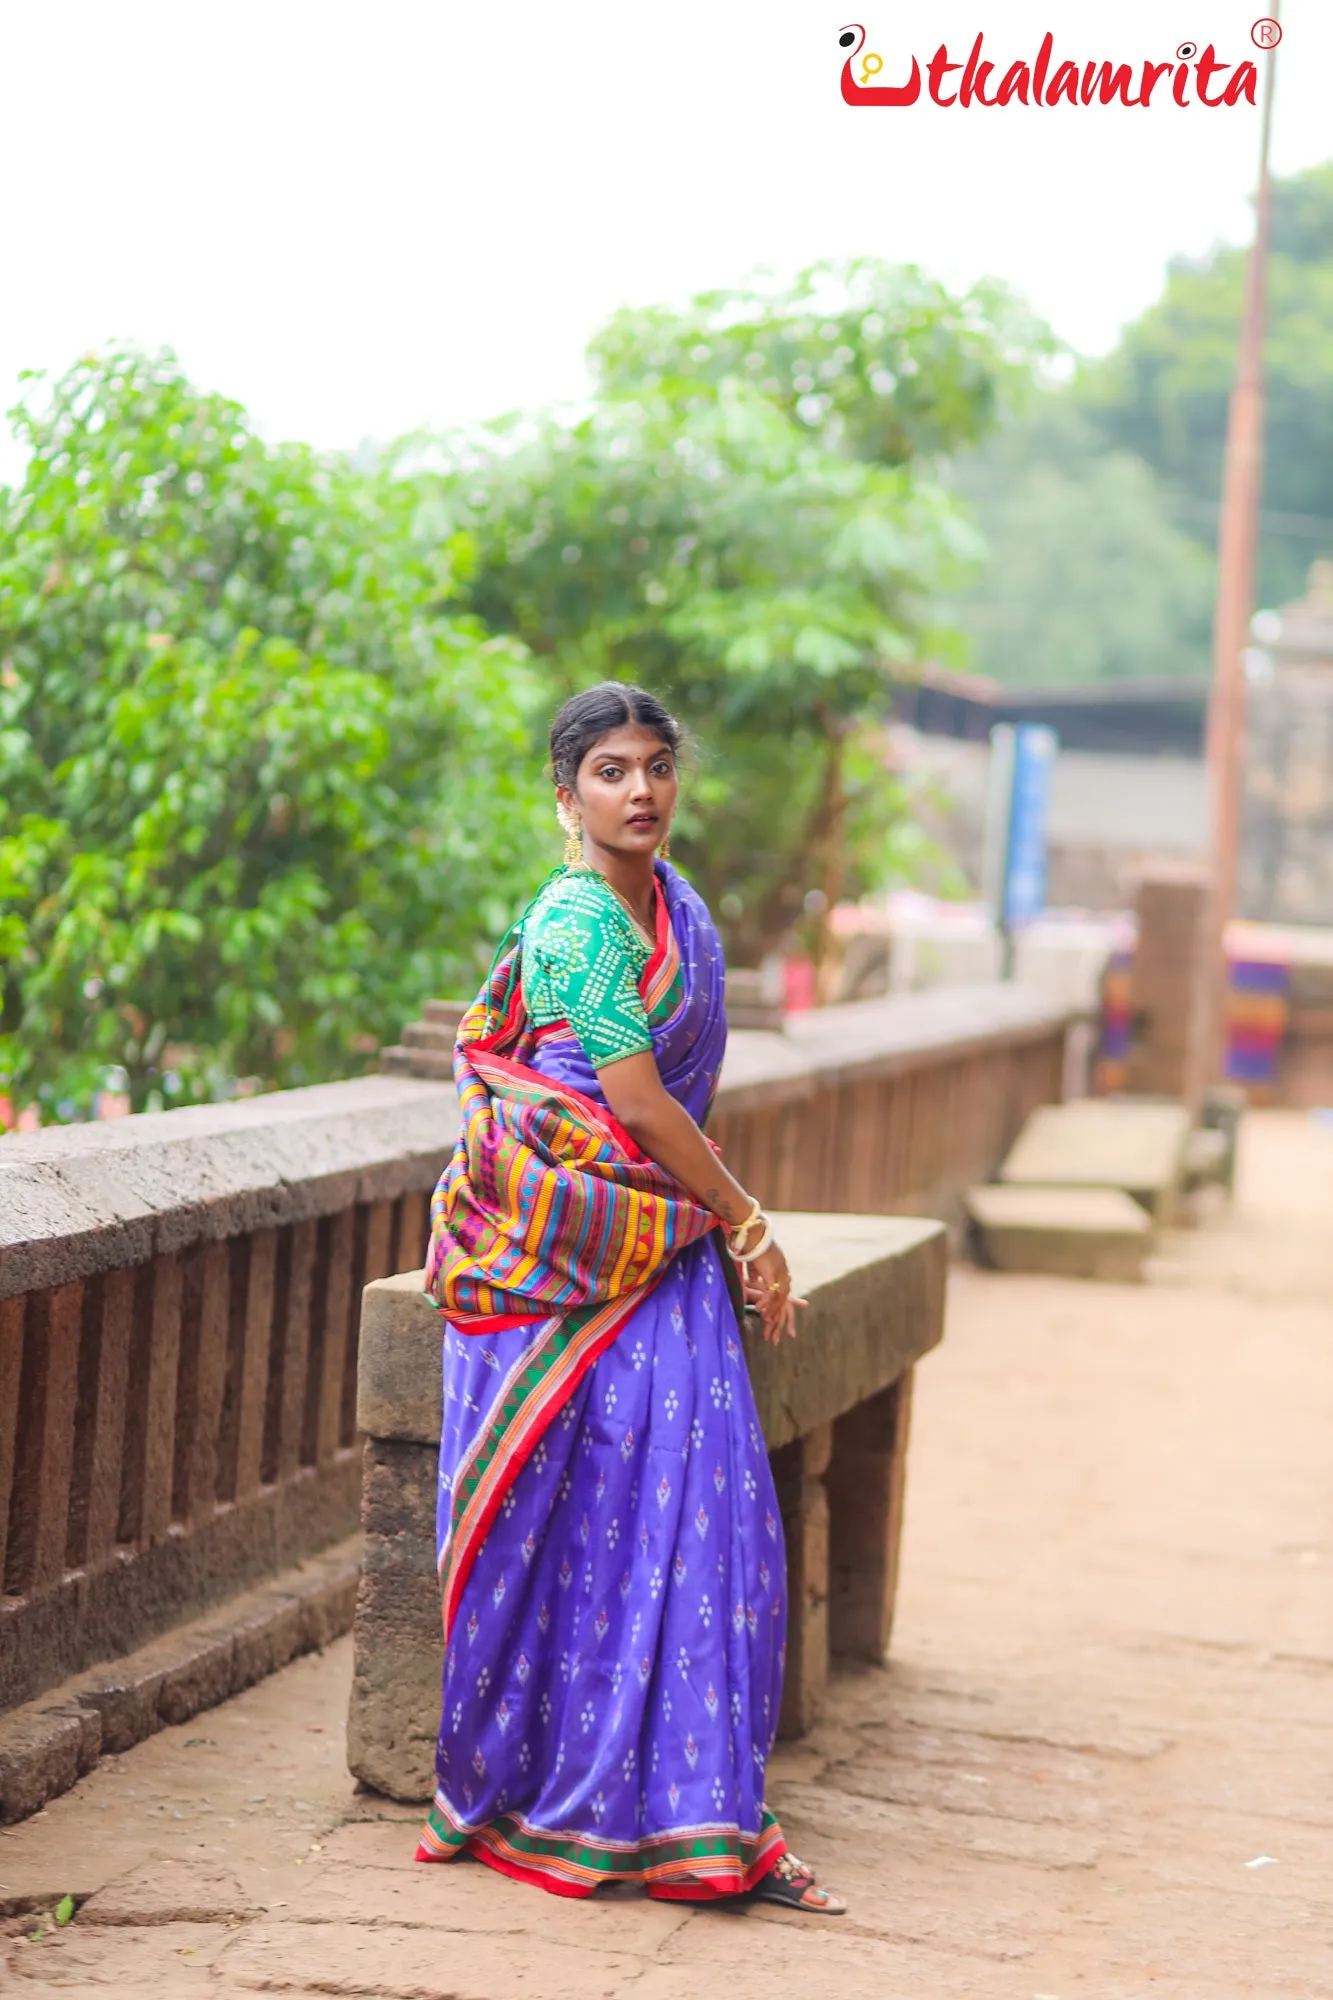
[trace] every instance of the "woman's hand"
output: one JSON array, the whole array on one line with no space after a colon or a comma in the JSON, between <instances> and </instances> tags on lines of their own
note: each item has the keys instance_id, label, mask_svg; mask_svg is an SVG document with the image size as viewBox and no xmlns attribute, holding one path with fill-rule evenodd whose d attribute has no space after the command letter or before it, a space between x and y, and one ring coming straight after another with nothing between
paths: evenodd
<instances>
[{"instance_id":1,"label":"woman's hand","mask_svg":"<svg viewBox=\"0 0 1333 2000\"><path fill-rule=\"evenodd\" d=\"M748 1303L757 1307L761 1315L763 1336L768 1342L779 1342L784 1332L792 1338L796 1334L795 1309L805 1305L806 1301L792 1295L790 1275L785 1257L778 1243L774 1240L760 1255L745 1262L741 1272L744 1295Z\"/></svg>"}]
</instances>

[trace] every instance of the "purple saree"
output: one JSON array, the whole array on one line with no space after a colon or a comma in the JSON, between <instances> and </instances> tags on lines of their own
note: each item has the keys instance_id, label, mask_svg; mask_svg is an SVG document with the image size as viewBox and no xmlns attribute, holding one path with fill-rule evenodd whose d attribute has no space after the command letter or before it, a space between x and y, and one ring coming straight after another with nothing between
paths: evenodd
<instances>
[{"instance_id":1,"label":"purple saree","mask_svg":"<svg viewBox=\"0 0 1333 2000\"><path fill-rule=\"evenodd\" d=\"M786 1850L763 1793L780 1700L786 1621L784 1549L776 1499L711 1215L638 1150L610 1116L594 1070L572 1031L534 1033L524 1013L514 951L460 1028L456 1063L465 1130L436 1196L428 1283L446 1312L438 1522L446 1643L437 1792L416 1858L443 1862L467 1850L497 1869L563 1894L586 1895L603 1881L638 1880L655 1896L706 1898L751 1888ZM726 1038L721 946L704 904L672 867L659 863L658 947L639 981L664 1086L702 1123L716 1086Z\"/></svg>"}]
</instances>

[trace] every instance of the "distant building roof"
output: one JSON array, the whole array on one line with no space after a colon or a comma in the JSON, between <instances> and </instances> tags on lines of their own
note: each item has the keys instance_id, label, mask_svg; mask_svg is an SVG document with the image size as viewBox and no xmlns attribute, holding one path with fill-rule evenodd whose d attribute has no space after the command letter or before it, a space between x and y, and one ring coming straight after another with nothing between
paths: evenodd
<instances>
[{"instance_id":1,"label":"distant building roof","mask_svg":"<svg viewBox=\"0 0 1333 2000\"><path fill-rule=\"evenodd\" d=\"M1058 686L1020 687L927 665L916 679L894 684L895 714L925 734L984 741L995 723L1039 722L1056 729L1063 747L1144 755L1202 756L1209 683L1201 678L1129 679Z\"/></svg>"}]
</instances>

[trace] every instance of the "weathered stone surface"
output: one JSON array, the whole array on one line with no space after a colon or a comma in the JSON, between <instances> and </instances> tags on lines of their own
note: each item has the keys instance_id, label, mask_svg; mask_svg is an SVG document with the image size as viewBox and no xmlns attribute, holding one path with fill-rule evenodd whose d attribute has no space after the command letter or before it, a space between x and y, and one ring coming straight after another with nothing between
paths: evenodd
<instances>
[{"instance_id":1,"label":"weathered stone surface","mask_svg":"<svg viewBox=\"0 0 1333 2000\"><path fill-rule=\"evenodd\" d=\"M1120 1189L1131 1195L1159 1221L1168 1219L1182 1176L1191 1119L1184 1105L1169 1103L1128 1103L1090 1099L1041 1107L1033 1113L1000 1169L1006 1183Z\"/></svg>"},{"instance_id":2,"label":"weathered stone surface","mask_svg":"<svg viewBox=\"0 0 1333 2000\"><path fill-rule=\"evenodd\" d=\"M1127 1193L1111 1187L1054 1187L998 1184L970 1189L966 1205L978 1229L987 1262L999 1270L1045 1273L1115 1282L1138 1282L1152 1244L1152 1223L1145 1209Z\"/></svg>"},{"instance_id":3,"label":"weathered stone surface","mask_svg":"<svg viewBox=\"0 0 1333 2000\"><path fill-rule=\"evenodd\" d=\"M110 1664L78 1685L77 1700L100 1715L103 1750L110 1754L120 1754L161 1727L158 1704L167 1670L167 1661L154 1646L124 1660Z\"/></svg>"},{"instance_id":4,"label":"weathered stone surface","mask_svg":"<svg viewBox=\"0 0 1333 2000\"><path fill-rule=\"evenodd\" d=\"M833 1655L879 1664L887 1651L893 1621L903 1520L913 1376L909 1368L892 1384L843 1414L832 1427L832 1451L825 1482L830 1506L828 1644Z\"/></svg>"},{"instance_id":5,"label":"weathered stone surface","mask_svg":"<svg viewBox=\"0 0 1333 2000\"><path fill-rule=\"evenodd\" d=\"M799 1337L775 1346L764 1342L752 1324L745 1331L746 1356L765 1437L771 1449L834 1419L888 1385L942 1339L948 1240L940 1223L909 1218L781 1212L773 1217L776 1234L789 1259L795 1291L809 1302L799 1316Z\"/></svg>"},{"instance_id":6,"label":"weathered stone surface","mask_svg":"<svg viewBox=\"0 0 1333 2000\"><path fill-rule=\"evenodd\" d=\"M423 1271L413 1271L382 1279L364 1288L358 1361L357 1425L365 1436L438 1444L441 1429L443 1323L439 1310L422 1289Z\"/></svg>"},{"instance_id":7,"label":"weathered stone surface","mask_svg":"<svg viewBox=\"0 0 1333 2000\"><path fill-rule=\"evenodd\" d=\"M234 1923L260 1913L235 1872L199 1861L168 1859L146 1864L117 1879L87 1901L79 1912L80 1925L99 1927L154 1927L178 1923Z\"/></svg>"},{"instance_id":8,"label":"weathered stone surface","mask_svg":"<svg viewBox=\"0 0 1333 2000\"><path fill-rule=\"evenodd\" d=\"M787 1565L788 1608L785 1671L778 1733L784 1737L802 1736L812 1728L823 1707L827 1692L829 1665L828 1591L829 1587L829 1503L824 1479L832 1451L833 1425L826 1423L772 1453L772 1466L782 1519Z\"/></svg>"},{"instance_id":9,"label":"weathered stone surface","mask_svg":"<svg viewBox=\"0 0 1333 2000\"><path fill-rule=\"evenodd\" d=\"M782 1213L773 1215L775 1231L789 1258L796 1292L809 1302L800 1315L800 1337L777 1346L766 1344L751 1324L745 1330L746 1355L765 1436L772 1448L836 1417L894 1379L942 1338L947 1242L942 1224L910 1218ZM358 1426L366 1435L437 1444L440 1436L442 1335L439 1312L421 1292L421 1273L411 1271L365 1287L359 1361Z\"/></svg>"},{"instance_id":10,"label":"weathered stone surface","mask_svg":"<svg viewBox=\"0 0 1333 2000\"><path fill-rule=\"evenodd\" d=\"M51 1798L68 1789L98 1760L101 1732L99 1718L71 1701L34 1705L0 1721L0 1824L10 1824L38 1810Z\"/></svg>"},{"instance_id":11,"label":"weathered stone surface","mask_svg":"<svg viewBox=\"0 0 1333 2000\"><path fill-rule=\"evenodd\" d=\"M458 1117L451 1086L378 1075L235 1102L8 1136L0 1164L0 1297L48 1287L213 1239L335 1212L357 1201L391 1198L433 1184L453 1144Z\"/></svg>"},{"instance_id":12,"label":"weathered stone surface","mask_svg":"<svg viewBox=\"0 0 1333 2000\"><path fill-rule=\"evenodd\" d=\"M225 1607L128 1656L65 1684L56 1697L27 1704L0 1718L0 1823L25 1816L64 1790L95 1765L101 1753L121 1754L165 1726L182 1723L305 1652L321 1648L349 1627L355 1605L360 1549L355 1539Z\"/></svg>"},{"instance_id":13,"label":"weathered stone surface","mask_svg":"<svg viewBox=\"0 0 1333 2000\"><path fill-rule=\"evenodd\" d=\"M412 1442L372 1439L367 1441L363 1507L364 1559L355 1617L355 1664L348 1716L347 1757L351 1772L375 1790L404 1801L427 1800L434 1789L434 1752L440 1710L443 1645L439 1589L434 1558L434 1518L438 1447Z\"/></svg>"},{"instance_id":14,"label":"weathered stone surface","mask_svg":"<svg viewBox=\"0 0 1333 2000\"><path fill-rule=\"evenodd\" d=\"M295 1478L261 1490L251 1501L222 1509L189 1535L173 1533L128 1560L119 1552L86 1570L66 1572L55 1585L29 1598L0 1599L0 1713L38 1698L47 1690L102 1661L133 1653L189 1617L196 1618L335 1546L357 1529L360 1500L360 1453L347 1449L320 1467L304 1468Z\"/></svg>"}]
</instances>

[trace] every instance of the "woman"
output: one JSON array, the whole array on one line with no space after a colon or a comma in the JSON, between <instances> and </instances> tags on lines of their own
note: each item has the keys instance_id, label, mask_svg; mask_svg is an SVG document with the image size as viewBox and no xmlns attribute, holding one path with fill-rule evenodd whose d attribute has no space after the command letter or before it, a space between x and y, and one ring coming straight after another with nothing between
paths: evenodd
<instances>
[{"instance_id":1,"label":"woman","mask_svg":"<svg viewBox=\"0 0 1333 2000\"><path fill-rule=\"evenodd\" d=\"M729 1253L772 1341L796 1330L788 1269L768 1222L700 1131L717 1084L726 1039L721 944L701 900L664 858L678 786L679 727L655 698L610 682L564 704L549 738L567 858L525 913L459 1031L455 1056L463 1136L434 1196L427 1283L447 1318L438 1519L446 1652L436 1800L417 1859L475 1858L561 1894L584 1895L605 1881L637 1880L658 1898L752 1897L823 1915L843 1907L790 1855L763 1793L780 1701L786 1615L782 1530L723 1262Z\"/></svg>"}]
</instances>

